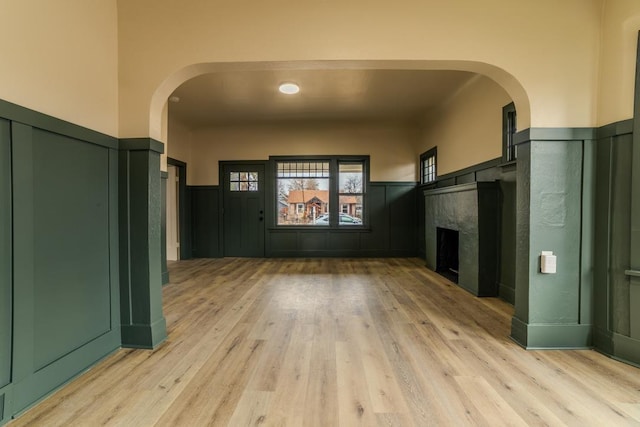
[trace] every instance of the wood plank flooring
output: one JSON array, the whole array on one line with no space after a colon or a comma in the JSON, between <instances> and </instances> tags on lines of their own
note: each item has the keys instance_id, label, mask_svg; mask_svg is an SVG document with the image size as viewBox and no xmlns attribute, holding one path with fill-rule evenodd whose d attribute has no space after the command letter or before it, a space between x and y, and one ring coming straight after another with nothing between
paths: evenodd
<instances>
[{"instance_id":1,"label":"wood plank flooring","mask_svg":"<svg viewBox=\"0 0 640 427\"><path fill-rule=\"evenodd\" d=\"M14 421L9 426L362 426L481 426L522 425L615 426L640 425L640 370L591 351L525 351L509 339L512 307L497 298L476 298L426 269L418 259L238 259L184 260L170 265L171 283L163 288L164 308L170 338L155 351L123 349L112 355Z\"/></svg>"}]
</instances>

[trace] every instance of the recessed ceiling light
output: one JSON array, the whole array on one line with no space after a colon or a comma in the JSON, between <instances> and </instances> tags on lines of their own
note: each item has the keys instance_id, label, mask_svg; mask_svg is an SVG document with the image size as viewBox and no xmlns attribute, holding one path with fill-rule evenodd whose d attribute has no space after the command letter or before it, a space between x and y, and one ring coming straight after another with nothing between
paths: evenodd
<instances>
[{"instance_id":1,"label":"recessed ceiling light","mask_svg":"<svg viewBox=\"0 0 640 427\"><path fill-rule=\"evenodd\" d=\"M284 94L290 95L298 93L300 90L299 86L297 84L288 82L290 83L284 83L279 86L279 91Z\"/></svg>"},{"instance_id":2,"label":"recessed ceiling light","mask_svg":"<svg viewBox=\"0 0 640 427\"><path fill-rule=\"evenodd\" d=\"M176 103L180 101L180 98L177 96L171 96L169 99L169 101Z\"/></svg>"}]
</instances>

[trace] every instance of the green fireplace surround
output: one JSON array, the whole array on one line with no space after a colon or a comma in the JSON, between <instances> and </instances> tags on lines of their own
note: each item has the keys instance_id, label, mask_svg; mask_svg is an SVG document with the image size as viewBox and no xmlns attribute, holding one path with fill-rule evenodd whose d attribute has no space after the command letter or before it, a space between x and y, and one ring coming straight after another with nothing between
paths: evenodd
<instances>
[{"instance_id":1,"label":"green fireplace surround","mask_svg":"<svg viewBox=\"0 0 640 427\"><path fill-rule=\"evenodd\" d=\"M162 308L162 184L160 166L162 144L149 138L118 139L0 100L0 271L0 425L120 347L155 348L167 337ZM640 311L635 282L625 271L639 267L628 258L637 255L638 215L632 220L631 209L638 207L640 154L632 119L597 129L527 129L517 134L518 153L517 174L515 314L512 323L512 338L527 348L581 348L593 346L611 356L640 364L637 315ZM541 275L537 259L541 250L553 250L558 258L558 274Z\"/></svg>"}]
</instances>

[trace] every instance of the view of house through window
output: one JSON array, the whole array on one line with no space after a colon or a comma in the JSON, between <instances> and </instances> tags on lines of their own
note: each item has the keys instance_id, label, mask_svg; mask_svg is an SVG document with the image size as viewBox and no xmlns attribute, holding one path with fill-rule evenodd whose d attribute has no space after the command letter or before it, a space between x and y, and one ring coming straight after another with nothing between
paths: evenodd
<instances>
[{"instance_id":1,"label":"view of house through window","mask_svg":"<svg viewBox=\"0 0 640 427\"><path fill-rule=\"evenodd\" d=\"M278 225L329 225L318 220L322 215L329 214L329 161L309 161L305 162L277 162L277 181Z\"/></svg>"},{"instance_id":2,"label":"view of house through window","mask_svg":"<svg viewBox=\"0 0 640 427\"><path fill-rule=\"evenodd\" d=\"M356 224L362 224L363 192L363 165L361 162L355 163L340 162L339 167L339 203L341 208L339 222L340 225Z\"/></svg>"},{"instance_id":3,"label":"view of house through window","mask_svg":"<svg viewBox=\"0 0 640 427\"><path fill-rule=\"evenodd\" d=\"M290 225L297 226L362 225L365 188L364 161L340 161L336 159L328 160L308 160L280 161L276 162L276 181L277 225L282 226ZM332 215L338 219L332 220Z\"/></svg>"}]
</instances>

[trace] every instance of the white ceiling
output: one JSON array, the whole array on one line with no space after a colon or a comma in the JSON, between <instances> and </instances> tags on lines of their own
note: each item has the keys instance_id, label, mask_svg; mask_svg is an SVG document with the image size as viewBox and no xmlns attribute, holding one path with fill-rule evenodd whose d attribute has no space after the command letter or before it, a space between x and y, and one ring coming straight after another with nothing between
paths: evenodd
<instances>
[{"instance_id":1,"label":"white ceiling","mask_svg":"<svg viewBox=\"0 0 640 427\"><path fill-rule=\"evenodd\" d=\"M297 120L369 120L388 119L411 120L421 117L430 109L443 102L475 74L459 71L411 70L352 70L265 70L227 71L201 75L186 82L176 89L172 95L179 98L180 102L170 102L168 113L185 123L194 127L234 123ZM296 82L300 87L300 93L293 95L284 95L278 92L278 85L284 82Z\"/></svg>"}]
</instances>

